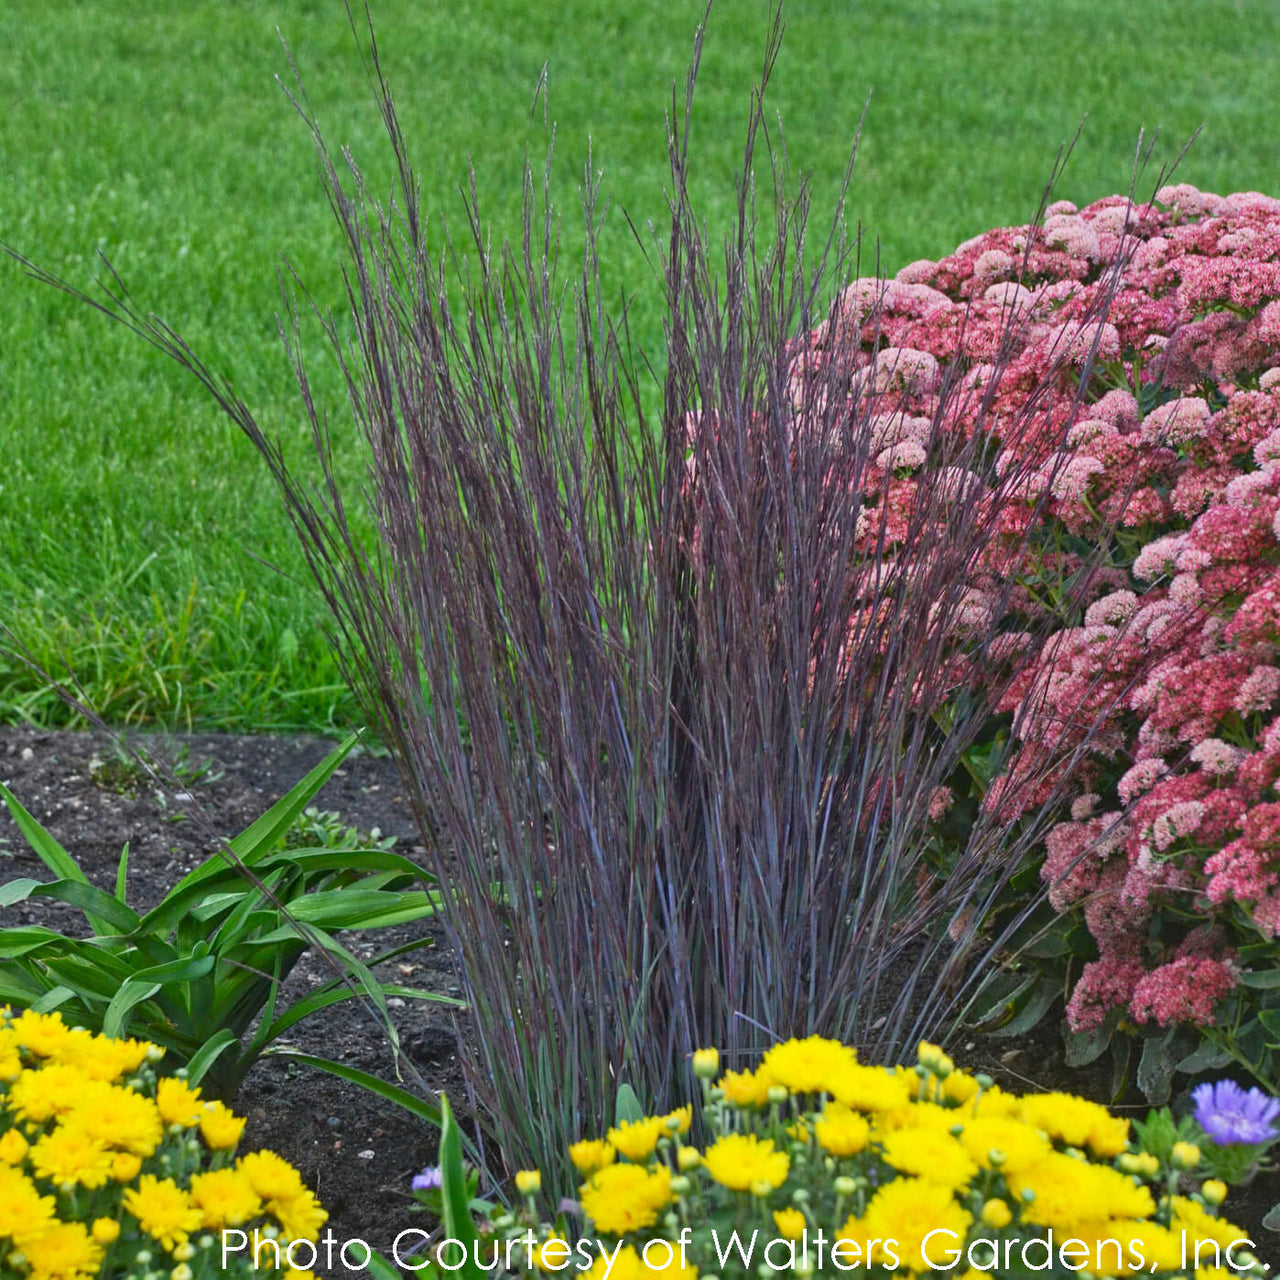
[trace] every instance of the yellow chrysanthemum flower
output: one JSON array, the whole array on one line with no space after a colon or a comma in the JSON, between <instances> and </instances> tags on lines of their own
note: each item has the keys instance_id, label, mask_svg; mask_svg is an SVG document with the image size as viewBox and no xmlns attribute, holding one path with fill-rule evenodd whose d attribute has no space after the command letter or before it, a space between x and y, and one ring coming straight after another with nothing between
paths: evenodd
<instances>
[{"instance_id":1,"label":"yellow chrysanthemum flower","mask_svg":"<svg viewBox=\"0 0 1280 1280\"><path fill-rule=\"evenodd\" d=\"M1127 1149L1129 1141L1129 1121L1111 1115L1106 1107L1069 1094L1057 1092L1033 1095L1022 1099L1022 1117L1026 1122L1071 1146L1083 1149L1087 1147L1097 1155L1108 1158L1116 1157Z\"/></svg>"},{"instance_id":2,"label":"yellow chrysanthemum flower","mask_svg":"<svg viewBox=\"0 0 1280 1280\"><path fill-rule=\"evenodd\" d=\"M603 1140L595 1139L581 1141L570 1146L569 1155L576 1168L584 1175L589 1175L614 1162L616 1152L613 1147Z\"/></svg>"},{"instance_id":3,"label":"yellow chrysanthemum flower","mask_svg":"<svg viewBox=\"0 0 1280 1280\"><path fill-rule=\"evenodd\" d=\"M264 1201L287 1200L306 1190L300 1174L295 1168L276 1153L268 1150L261 1150L242 1157L236 1165L253 1189Z\"/></svg>"},{"instance_id":4,"label":"yellow chrysanthemum flower","mask_svg":"<svg viewBox=\"0 0 1280 1280\"><path fill-rule=\"evenodd\" d=\"M11 1082L21 1074L23 1067L17 1039L7 1028L0 1028L0 1082Z\"/></svg>"},{"instance_id":5,"label":"yellow chrysanthemum flower","mask_svg":"<svg viewBox=\"0 0 1280 1280\"><path fill-rule=\"evenodd\" d=\"M17 1128L13 1128L0 1135L0 1162L11 1165L19 1165L23 1162L29 1148L27 1140Z\"/></svg>"},{"instance_id":6,"label":"yellow chrysanthemum flower","mask_svg":"<svg viewBox=\"0 0 1280 1280\"><path fill-rule=\"evenodd\" d=\"M204 1104L199 1089L191 1087L186 1081L175 1077L166 1077L157 1082L155 1099L162 1119L166 1125L179 1125L185 1128L195 1126L203 1116Z\"/></svg>"},{"instance_id":7,"label":"yellow chrysanthemum flower","mask_svg":"<svg viewBox=\"0 0 1280 1280\"><path fill-rule=\"evenodd\" d=\"M202 1217L201 1226L208 1229L220 1229L224 1227L237 1227L260 1215L263 1209L262 1201L241 1171L230 1167L193 1175L191 1179L190 1192L192 1202L200 1209Z\"/></svg>"},{"instance_id":8,"label":"yellow chrysanthemum flower","mask_svg":"<svg viewBox=\"0 0 1280 1280\"><path fill-rule=\"evenodd\" d=\"M941 1133L948 1133L958 1124L963 1122L963 1118L956 1109L945 1107L937 1102L912 1102L908 1107L878 1113L874 1118L876 1130L887 1134L897 1129L926 1129Z\"/></svg>"},{"instance_id":9,"label":"yellow chrysanthemum flower","mask_svg":"<svg viewBox=\"0 0 1280 1280\"><path fill-rule=\"evenodd\" d=\"M882 1159L900 1172L914 1175L955 1190L965 1187L979 1172L978 1166L962 1145L951 1135L931 1129L899 1129L888 1135L882 1143Z\"/></svg>"},{"instance_id":10,"label":"yellow chrysanthemum flower","mask_svg":"<svg viewBox=\"0 0 1280 1280\"><path fill-rule=\"evenodd\" d=\"M704 1152L703 1165L715 1181L733 1190L746 1191L753 1189L753 1184L766 1183L775 1189L785 1181L790 1165L790 1158L786 1153L776 1150L772 1140L763 1140L752 1134L730 1134L719 1139Z\"/></svg>"},{"instance_id":11,"label":"yellow chrysanthemum flower","mask_svg":"<svg viewBox=\"0 0 1280 1280\"><path fill-rule=\"evenodd\" d=\"M94 1034L81 1027L70 1030L59 1048L50 1056L50 1060L75 1067L92 1079L108 1083L113 1083L138 1069L154 1046L147 1042L134 1039L116 1039Z\"/></svg>"},{"instance_id":12,"label":"yellow chrysanthemum flower","mask_svg":"<svg viewBox=\"0 0 1280 1280\"><path fill-rule=\"evenodd\" d=\"M785 1239L796 1240L801 1239L806 1227L806 1220L803 1213L794 1207L773 1211L773 1220L780 1236Z\"/></svg>"},{"instance_id":13,"label":"yellow chrysanthemum flower","mask_svg":"<svg viewBox=\"0 0 1280 1280\"><path fill-rule=\"evenodd\" d=\"M683 1136L689 1132L692 1120L692 1105L686 1105L666 1114L662 1119L667 1133L675 1132Z\"/></svg>"},{"instance_id":14,"label":"yellow chrysanthemum flower","mask_svg":"<svg viewBox=\"0 0 1280 1280\"><path fill-rule=\"evenodd\" d=\"M232 1150L238 1144L246 1123L245 1119L237 1116L220 1101L205 1101L203 1105L199 1121L200 1133L206 1145L213 1150Z\"/></svg>"},{"instance_id":15,"label":"yellow chrysanthemum flower","mask_svg":"<svg viewBox=\"0 0 1280 1280\"><path fill-rule=\"evenodd\" d=\"M164 1126L159 1110L152 1099L129 1089L95 1081L88 1081L83 1093L74 1106L74 1115L77 1123L109 1147L145 1158L153 1155L163 1138Z\"/></svg>"},{"instance_id":16,"label":"yellow chrysanthemum flower","mask_svg":"<svg viewBox=\"0 0 1280 1280\"><path fill-rule=\"evenodd\" d=\"M288 1198L269 1200L267 1210L275 1217L286 1239L304 1239L313 1241L318 1239L320 1229L328 1219L328 1214L311 1191L305 1188Z\"/></svg>"},{"instance_id":17,"label":"yellow chrysanthemum flower","mask_svg":"<svg viewBox=\"0 0 1280 1280\"><path fill-rule=\"evenodd\" d=\"M1162 1271L1177 1271L1181 1269L1183 1241L1179 1233L1151 1221L1129 1220L1112 1220L1098 1225L1082 1236L1091 1246L1090 1252L1103 1263L1102 1274L1124 1275ZM1118 1256L1123 1268L1134 1255L1142 1256L1146 1266L1132 1271L1113 1266Z\"/></svg>"},{"instance_id":18,"label":"yellow chrysanthemum flower","mask_svg":"<svg viewBox=\"0 0 1280 1280\"><path fill-rule=\"evenodd\" d=\"M124 1193L122 1202L126 1210L136 1218L142 1231L170 1251L187 1241L189 1233L201 1227L202 1211L193 1203L188 1193L170 1179L159 1179L150 1174L143 1174L136 1188L129 1188Z\"/></svg>"},{"instance_id":19,"label":"yellow chrysanthemum flower","mask_svg":"<svg viewBox=\"0 0 1280 1280\"><path fill-rule=\"evenodd\" d=\"M993 1168L992 1152L998 1153L1000 1158L999 1167L1010 1172L1024 1171L1046 1157L1053 1149L1040 1131L1021 1122L999 1117L981 1117L966 1122L958 1139L982 1169Z\"/></svg>"},{"instance_id":20,"label":"yellow chrysanthemum flower","mask_svg":"<svg viewBox=\"0 0 1280 1280\"><path fill-rule=\"evenodd\" d=\"M843 1072L857 1064L855 1050L836 1041L814 1035L803 1039L791 1039L773 1046L765 1053L757 1073L771 1085L781 1085L794 1093L833 1093Z\"/></svg>"},{"instance_id":21,"label":"yellow chrysanthemum flower","mask_svg":"<svg viewBox=\"0 0 1280 1280\"><path fill-rule=\"evenodd\" d=\"M633 1161L645 1161L652 1155L660 1138L666 1134L664 1117L655 1116L621 1124L608 1130L607 1141L619 1155Z\"/></svg>"},{"instance_id":22,"label":"yellow chrysanthemum flower","mask_svg":"<svg viewBox=\"0 0 1280 1280\"><path fill-rule=\"evenodd\" d=\"M622 1235L652 1226L671 1198L669 1169L661 1165L652 1171L635 1164L614 1164L597 1171L580 1190L580 1199L583 1209L598 1230L617 1235Z\"/></svg>"},{"instance_id":23,"label":"yellow chrysanthemum flower","mask_svg":"<svg viewBox=\"0 0 1280 1280\"><path fill-rule=\"evenodd\" d=\"M653 1280L659 1276L669 1280L696 1280L697 1270L691 1265L680 1267L680 1249L674 1249L671 1263L668 1267L647 1266L638 1251L632 1245L624 1245L618 1252L610 1267L608 1259L597 1256L589 1269L576 1273L578 1280L605 1280L607 1271L609 1280ZM651 1252L655 1261L666 1260L662 1250L656 1247Z\"/></svg>"},{"instance_id":24,"label":"yellow chrysanthemum flower","mask_svg":"<svg viewBox=\"0 0 1280 1280\"><path fill-rule=\"evenodd\" d=\"M974 1075L958 1070L953 1070L941 1083L939 1093L942 1100L962 1106L970 1102L978 1095L980 1087Z\"/></svg>"},{"instance_id":25,"label":"yellow chrysanthemum flower","mask_svg":"<svg viewBox=\"0 0 1280 1280\"><path fill-rule=\"evenodd\" d=\"M747 1072L726 1071L717 1083L727 1101L740 1108L747 1108L763 1106L767 1100L769 1081L757 1073Z\"/></svg>"},{"instance_id":26,"label":"yellow chrysanthemum flower","mask_svg":"<svg viewBox=\"0 0 1280 1280\"><path fill-rule=\"evenodd\" d=\"M934 1230L953 1231L957 1239L964 1240L972 1221L971 1215L956 1202L947 1188L939 1184L912 1177L899 1177L876 1191L861 1219L851 1217L839 1231L839 1238L860 1244L862 1259L892 1266L892 1256L885 1246L892 1241L901 1268L914 1275L928 1273L934 1269L923 1251L923 1238ZM930 1242L936 1253L939 1239Z\"/></svg>"},{"instance_id":27,"label":"yellow chrysanthemum flower","mask_svg":"<svg viewBox=\"0 0 1280 1280\"><path fill-rule=\"evenodd\" d=\"M844 1069L834 1081L831 1093L835 1100L863 1112L893 1111L909 1106L913 1095L910 1086L905 1078L884 1069L859 1064Z\"/></svg>"},{"instance_id":28,"label":"yellow chrysanthemum flower","mask_svg":"<svg viewBox=\"0 0 1280 1280\"><path fill-rule=\"evenodd\" d=\"M1148 1187L1135 1184L1125 1175L1107 1166L1097 1165L1054 1151L1039 1163L1023 1171L1010 1171L1007 1180L1014 1195L1020 1197L1029 1189L1035 1197L1024 1209L1024 1218L1038 1225L1066 1229L1110 1218L1146 1218L1155 1212L1155 1204Z\"/></svg>"},{"instance_id":29,"label":"yellow chrysanthemum flower","mask_svg":"<svg viewBox=\"0 0 1280 1280\"><path fill-rule=\"evenodd\" d=\"M973 1098L962 1107L961 1114L968 1117L1016 1119L1021 1119L1021 1107L1022 1099L1016 1095L1004 1092L999 1086L993 1086Z\"/></svg>"},{"instance_id":30,"label":"yellow chrysanthemum flower","mask_svg":"<svg viewBox=\"0 0 1280 1280\"><path fill-rule=\"evenodd\" d=\"M91 1082L79 1068L63 1064L53 1063L39 1069L25 1070L13 1081L8 1094L8 1109L15 1118L40 1123L66 1115L79 1104Z\"/></svg>"},{"instance_id":31,"label":"yellow chrysanthemum flower","mask_svg":"<svg viewBox=\"0 0 1280 1280\"><path fill-rule=\"evenodd\" d=\"M870 1125L863 1115L842 1103L832 1101L825 1108L821 1116L814 1123L814 1134L819 1145L830 1154L839 1157L851 1156L863 1150L870 1137Z\"/></svg>"},{"instance_id":32,"label":"yellow chrysanthemum flower","mask_svg":"<svg viewBox=\"0 0 1280 1280\"><path fill-rule=\"evenodd\" d=\"M131 1182L140 1173L142 1162L139 1157L131 1152L120 1152L113 1157L111 1177L115 1181L121 1183Z\"/></svg>"},{"instance_id":33,"label":"yellow chrysanthemum flower","mask_svg":"<svg viewBox=\"0 0 1280 1280\"><path fill-rule=\"evenodd\" d=\"M1225 1219L1212 1215L1198 1202L1182 1196L1174 1196L1171 1203L1172 1209L1171 1227L1175 1232L1184 1228L1189 1241L1211 1240L1223 1247L1247 1237L1247 1232Z\"/></svg>"},{"instance_id":34,"label":"yellow chrysanthemum flower","mask_svg":"<svg viewBox=\"0 0 1280 1280\"><path fill-rule=\"evenodd\" d=\"M33 1173L60 1188L78 1184L92 1190L101 1187L110 1179L113 1153L79 1124L73 1122L61 1125L40 1137L32 1146L29 1157Z\"/></svg>"},{"instance_id":35,"label":"yellow chrysanthemum flower","mask_svg":"<svg viewBox=\"0 0 1280 1280\"><path fill-rule=\"evenodd\" d=\"M0 1165L0 1239L9 1238L20 1244L30 1233L38 1233L55 1219L55 1197L42 1195L28 1177L12 1166Z\"/></svg>"},{"instance_id":36,"label":"yellow chrysanthemum flower","mask_svg":"<svg viewBox=\"0 0 1280 1280\"><path fill-rule=\"evenodd\" d=\"M61 1014L56 1011L44 1014L27 1009L11 1021L10 1030L20 1045L36 1056L44 1058L51 1057L64 1047L72 1030L64 1024Z\"/></svg>"},{"instance_id":37,"label":"yellow chrysanthemum flower","mask_svg":"<svg viewBox=\"0 0 1280 1280\"><path fill-rule=\"evenodd\" d=\"M57 1222L25 1241L22 1246L29 1269L29 1280L87 1280L97 1274L104 1252L103 1247L80 1222Z\"/></svg>"}]
</instances>

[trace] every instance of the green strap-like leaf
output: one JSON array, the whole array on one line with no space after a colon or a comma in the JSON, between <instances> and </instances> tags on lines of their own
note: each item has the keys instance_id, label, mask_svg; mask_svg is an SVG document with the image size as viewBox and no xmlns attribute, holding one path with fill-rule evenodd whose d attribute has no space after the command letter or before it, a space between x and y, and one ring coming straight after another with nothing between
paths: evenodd
<instances>
[{"instance_id":1,"label":"green strap-like leaf","mask_svg":"<svg viewBox=\"0 0 1280 1280\"><path fill-rule=\"evenodd\" d=\"M28 897L49 897L76 907L82 912L99 938L130 934L138 925L140 917L113 896L94 886L76 879L63 879L37 885L29 890Z\"/></svg>"},{"instance_id":2,"label":"green strap-like leaf","mask_svg":"<svg viewBox=\"0 0 1280 1280\"><path fill-rule=\"evenodd\" d=\"M441 1132L439 1152L441 1181L441 1205L446 1235L460 1242L464 1249L466 1262L459 1272L465 1280L484 1280L484 1273L477 1264L475 1245L478 1237L470 1210L470 1195L462 1156L461 1133L454 1119L447 1095L441 1093Z\"/></svg>"},{"instance_id":3,"label":"green strap-like leaf","mask_svg":"<svg viewBox=\"0 0 1280 1280\"><path fill-rule=\"evenodd\" d=\"M0 783L0 794L24 837L48 868L61 879L76 879L88 885L88 878L70 855L21 804L17 799L4 785Z\"/></svg>"},{"instance_id":4,"label":"green strap-like leaf","mask_svg":"<svg viewBox=\"0 0 1280 1280\"><path fill-rule=\"evenodd\" d=\"M129 858L129 843L125 842L117 867L115 895L120 904L126 904L127 871Z\"/></svg>"},{"instance_id":5,"label":"green strap-like leaf","mask_svg":"<svg viewBox=\"0 0 1280 1280\"><path fill-rule=\"evenodd\" d=\"M76 999L76 992L65 986L59 985L51 988L30 1006L33 1012L40 1013L48 1013Z\"/></svg>"},{"instance_id":6,"label":"green strap-like leaf","mask_svg":"<svg viewBox=\"0 0 1280 1280\"><path fill-rule=\"evenodd\" d=\"M121 986L114 997L110 1001L103 1017L103 1035L112 1038L121 1038L125 1034L131 1012L135 1006L149 999L161 990L161 984L157 982L144 983L131 980Z\"/></svg>"},{"instance_id":7,"label":"green strap-like leaf","mask_svg":"<svg viewBox=\"0 0 1280 1280\"><path fill-rule=\"evenodd\" d=\"M189 984L207 975L215 967L216 957L210 954L190 956L137 971L123 984L109 1003L103 1018L103 1033L111 1038L121 1036L127 1027L130 1011L137 1005L153 997L165 987L174 987L179 1003L186 1009L189 999Z\"/></svg>"},{"instance_id":8,"label":"green strap-like leaf","mask_svg":"<svg viewBox=\"0 0 1280 1280\"><path fill-rule=\"evenodd\" d=\"M264 1043L275 1039L290 1027L303 1019L320 1010L338 1003L363 996L363 992L345 987L335 987L331 986L296 1001L277 1019L268 1028ZM385 996L439 1003L462 1009L466 1008L465 1002L452 997L418 988L384 985L383 992Z\"/></svg>"},{"instance_id":9,"label":"green strap-like leaf","mask_svg":"<svg viewBox=\"0 0 1280 1280\"><path fill-rule=\"evenodd\" d=\"M328 757L313 769L278 802L244 831L230 841L231 848L238 858L250 865L273 850L278 842L356 744L360 734L352 734Z\"/></svg>"},{"instance_id":10,"label":"green strap-like leaf","mask_svg":"<svg viewBox=\"0 0 1280 1280\"><path fill-rule=\"evenodd\" d=\"M190 1059L187 1064L188 1080L193 1086L198 1084L216 1060L228 1049L239 1044L236 1036L228 1028L222 1028L211 1037Z\"/></svg>"},{"instance_id":11,"label":"green strap-like leaf","mask_svg":"<svg viewBox=\"0 0 1280 1280\"><path fill-rule=\"evenodd\" d=\"M88 878L71 856L37 820L30 814L4 785L0 783L0 795L25 839L45 864L55 875L64 880L76 880L89 885ZM96 932L104 934L113 932L110 926L90 918L90 927Z\"/></svg>"},{"instance_id":12,"label":"green strap-like leaf","mask_svg":"<svg viewBox=\"0 0 1280 1280\"><path fill-rule=\"evenodd\" d=\"M51 944L64 942L63 936L55 931L41 926L0 929L0 959L12 959L29 954Z\"/></svg>"},{"instance_id":13,"label":"green strap-like leaf","mask_svg":"<svg viewBox=\"0 0 1280 1280\"><path fill-rule=\"evenodd\" d=\"M437 907L429 894L421 891L400 891L344 889L310 894L289 903L291 913L298 921L331 929L365 929L389 926L412 922L433 915Z\"/></svg>"},{"instance_id":14,"label":"green strap-like leaf","mask_svg":"<svg viewBox=\"0 0 1280 1280\"><path fill-rule=\"evenodd\" d=\"M359 734L352 734L328 757L313 769L280 800L246 829L229 842L230 851L238 862L251 866L273 852L277 843L357 742ZM161 903L141 921L140 932L162 932L172 928L190 908L193 892L214 878L235 870L220 850L213 854L179 881Z\"/></svg>"},{"instance_id":15,"label":"green strap-like leaf","mask_svg":"<svg viewBox=\"0 0 1280 1280\"><path fill-rule=\"evenodd\" d=\"M619 1126L644 1119L645 1113L634 1090L629 1084L624 1082L618 1089L615 1105L615 1124Z\"/></svg>"},{"instance_id":16,"label":"green strap-like leaf","mask_svg":"<svg viewBox=\"0 0 1280 1280\"><path fill-rule=\"evenodd\" d=\"M265 1051L264 1056L294 1061L314 1067L356 1084L401 1107L426 1122L439 1128L442 1120L440 1108L420 1097L369 1073L341 1063L278 1046Z\"/></svg>"}]
</instances>

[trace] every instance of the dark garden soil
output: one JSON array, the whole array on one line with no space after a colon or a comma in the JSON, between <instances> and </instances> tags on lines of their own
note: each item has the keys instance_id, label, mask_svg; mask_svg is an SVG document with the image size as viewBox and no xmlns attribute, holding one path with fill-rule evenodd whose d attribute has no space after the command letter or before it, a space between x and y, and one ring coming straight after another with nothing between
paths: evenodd
<instances>
[{"instance_id":1,"label":"dark garden soil","mask_svg":"<svg viewBox=\"0 0 1280 1280\"><path fill-rule=\"evenodd\" d=\"M111 890L122 845L129 841L129 904L142 909L159 901L178 879L211 852L210 831L229 838L245 828L333 749L333 742L315 738L213 735L137 739L156 754L187 753L182 790L161 789L144 777L134 787L109 778L115 748L109 739L91 734L0 726L0 779L76 859L93 882ZM394 1105L324 1073L279 1059L261 1061L251 1070L233 1106L250 1121L240 1149L273 1148L296 1165L324 1201L335 1240L363 1239L386 1251L399 1231L427 1223L410 1209L409 1179L436 1158L436 1133ZM1063 1089L1110 1102L1114 1088L1108 1061L1082 1072L1066 1067L1055 1028L1050 1021L1017 1042L978 1037L955 1047L957 1060L1018 1090ZM414 858L424 853L392 760L359 751L349 757L313 803L341 815L343 823L397 837L396 850ZM410 1000L392 1010L405 1053L433 1089L445 1091L465 1111L456 1037L470 1032L447 1008ZM388 1044L376 1021L359 1004L347 1003L324 1010L291 1031L292 1046L394 1079ZM457 995L457 978L439 928L431 921L400 929L345 935L343 941L364 959L414 937L427 937L430 945L378 970L385 980ZM1280 1195L1279 1178L1232 1193L1230 1218L1248 1229L1264 1260L1280 1258L1279 1237L1262 1231L1261 1218ZM51 878L0 806L0 881L19 876ZM78 915L60 904L36 901L0 911L0 927L39 923L74 929ZM332 975L327 966L309 953L292 973L286 991L296 998ZM1132 1115L1146 1110L1134 1088L1118 1104ZM335 1251L334 1268L317 1267L318 1273L345 1277Z\"/></svg>"}]
</instances>

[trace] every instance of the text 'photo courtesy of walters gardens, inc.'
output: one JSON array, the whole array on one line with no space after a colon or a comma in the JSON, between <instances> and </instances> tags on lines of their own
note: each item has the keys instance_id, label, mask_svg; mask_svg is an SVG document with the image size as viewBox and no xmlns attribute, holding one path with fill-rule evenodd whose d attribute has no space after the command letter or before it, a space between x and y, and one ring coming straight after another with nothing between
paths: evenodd
<instances>
[{"instance_id":1,"label":"text 'photo courtesy of walters gardens, inc.'","mask_svg":"<svg viewBox=\"0 0 1280 1280\"><path fill-rule=\"evenodd\" d=\"M1083 1239L1067 1235L979 1237L968 1241L950 1228L919 1225L910 1237L857 1240L816 1230L792 1239L760 1231L710 1231L710 1249L721 1270L808 1275L826 1271L848 1272L874 1265L894 1269L907 1264L915 1275L920 1261L929 1269L949 1273L962 1265L981 1273L1006 1273L1015 1265L1029 1273L1134 1274L1177 1265L1216 1275L1244 1275L1257 1265L1254 1241L1244 1237L1228 1241L1181 1232L1173 1244L1181 1253L1180 1263L1168 1258L1161 1240L1160 1256L1149 1255L1148 1243L1135 1236ZM674 1241L655 1236L638 1248L584 1237L572 1244L558 1237L540 1242L532 1231L500 1241L465 1241L450 1236L433 1242L431 1233L415 1228L398 1233L387 1254L401 1270L457 1272L472 1264L486 1271L590 1272L594 1280L634 1280L636 1273L696 1275L686 1259L693 1232L686 1226ZM229 1229L222 1231L222 1265L247 1254L254 1268L309 1270L317 1266L364 1272L373 1260L373 1247L359 1237L340 1241L330 1229L318 1243L303 1239L287 1241L260 1233Z\"/></svg>"}]
</instances>

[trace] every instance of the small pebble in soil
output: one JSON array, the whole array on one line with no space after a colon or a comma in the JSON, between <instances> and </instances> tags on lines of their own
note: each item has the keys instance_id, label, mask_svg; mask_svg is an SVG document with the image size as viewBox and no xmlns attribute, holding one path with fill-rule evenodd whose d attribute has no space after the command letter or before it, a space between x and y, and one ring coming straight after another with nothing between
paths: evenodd
<instances>
[{"instance_id":1,"label":"small pebble in soil","mask_svg":"<svg viewBox=\"0 0 1280 1280\"><path fill-rule=\"evenodd\" d=\"M338 1128L341 1124L340 1118L336 1116L329 1116L326 1122L330 1128Z\"/></svg>"},{"instance_id":2,"label":"small pebble in soil","mask_svg":"<svg viewBox=\"0 0 1280 1280\"><path fill-rule=\"evenodd\" d=\"M372 1160L376 1158L376 1154L374 1150L370 1149L366 1149L358 1152L358 1158L362 1160Z\"/></svg>"}]
</instances>

